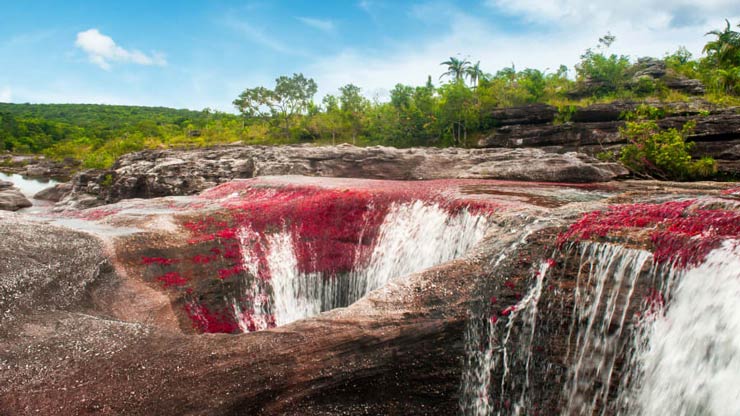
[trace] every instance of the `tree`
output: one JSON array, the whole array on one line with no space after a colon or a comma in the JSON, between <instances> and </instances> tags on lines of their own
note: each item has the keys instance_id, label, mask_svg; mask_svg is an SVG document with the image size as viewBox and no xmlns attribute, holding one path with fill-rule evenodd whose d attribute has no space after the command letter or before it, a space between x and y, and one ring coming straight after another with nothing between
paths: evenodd
<instances>
[{"instance_id":1,"label":"tree","mask_svg":"<svg viewBox=\"0 0 740 416\"><path fill-rule=\"evenodd\" d=\"M306 78L301 74L294 73L292 77L282 76L276 79L276 85L273 91L262 86L244 90L233 103L246 119L273 117L282 127L284 136L289 138L293 117L307 111L317 90L317 85L313 79Z\"/></svg>"},{"instance_id":2,"label":"tree","mask_svg":"<svg viewBox=\"0 0 740 416\"><path fill-rule=\"evenodd\" d=\"M343 116L349 127L351 133L353 144L355 144L358 136L362 129L362 123L363 115L369 103L361 94L361 88L352 84L348 84L340 88L340 95L339 100Z\"/></svg>"},{"instance_id":3,"label":"tree","mask_svg":"<svg viewBox=\"0 0 740 416\"><path fill-rule=\"evenodd\" d=\"M465 74L470 81L472 87L475 88L478 86L478 81L484 74L480 67L480 61L477 61L475 65L468 66L465 70Z\"/></svg>"},{"instance_id":4,"label":"tree","mask_svg":"<svg viewBox=\"0 0 740 416\"><path fill-rule=\"evenodd\" d=\"M336 144L336 138L338 133L341 129L343 124L343 117L339 105L339 101L336 96L328 94L321 100L324 107L324 112L317 115L319 129L321 133L328 133L331 137L333 146Z\"/></svg>"},{"instance_id":5,"label":"tree","mask_svg":"<svg viewBox=\"0 0 740 416\"><path fill-rule=\"evenodd\" d=\"M705 36L712 35L717 38L711 41L704 46L703 51L712 62L719 68L727 68L740 65L740 32L732 31L730 21L725 18L726 24L725 30L714 30L706 33Z\"/></svg>"},{"instance_id":6,"label":"tree","mask_svg":"<svg viewBox=\"0 0 740 416\"><path fill-rule=\"evenodd\" d=\"M582 83L587 83L595 95L601 95L618 90L625 84L628 78L627 71L630 65L629 57L624 55L605 55L606 50L611 46L616 39L613 35L607 34L599 39L599 44L596 51L590 48L581 56L581 60L576 66L578 81Z\"/></svg>"},{"instance_id":7,"label":"tree","mask_svg":"<svg viewBox=\"0 0 740 416\"><path fill-rule=\"evenodd\" d=\"M461 81L451 83L447 84L440 88L440 109L439 114L440 122L444 129L451 135L453 146L463 146L467 145L467 134L470 129L477 127L479 119L479 114L478 101L472 91Z\"/></svg>"},{"instance_id":8,"label":"tree","mask_svg":"<svg viewBox=\"0 0 740 416\"><path fill-rule=\"evenodd\" d=\"M454 57L450 57L449 60L443 62L439 65L447 65L447 72L446 72L440 76L440 79L446 76L451 77L455 82L463 80L463 79L467 72L468 67L470 66L470 62L465 59L459 59Z\"/></svg>"}]
</instances>

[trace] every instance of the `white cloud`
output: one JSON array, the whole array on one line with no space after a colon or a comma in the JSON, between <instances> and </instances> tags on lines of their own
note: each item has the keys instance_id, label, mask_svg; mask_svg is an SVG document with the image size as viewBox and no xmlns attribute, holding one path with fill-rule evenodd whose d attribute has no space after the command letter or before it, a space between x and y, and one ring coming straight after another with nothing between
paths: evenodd
<instances>
[{"instance_id":1,"label":"white cloud","mask_svg":"<svg viewBox=\"0 0 740 416\"><path fill-rule=\"evenodd\" d=\"M627 55L634 59L643 56L661 56L684 45L697 56L701 54L702 47L709 38L703 35L709 30L724 27L724 18L728 17L732 23L740 20L729 13L740 8L740 1L736 5L726 0L716 0L705 3L690 16L683 15L680 5L690 3L683 0L669 6L656 0L646 0L645 5L638 0L624 0L635 4L626 7L623 3L594 2L586 0L556 0L554 8L541 0L491 0L490 4L512 14L520 14L531 26L531 30L508 31L500 30L483 16L474 16L452 6L444 12L449 23L447 30L437 35L405 42L397 42L388 49L377 50L348 48L333 55L320 58L305 69L305 73L317 80L320 95L328 93L336 94L338 87L350 83L360 86L368 97L390 89L397 83L422 85L430 74L434 83L439 84L439 75L444 71L439 63L451 56L461 55L475 61L480 60L484 71L493 73L502 68L514 64L518 70L528 67L554 71L561 63L572 69L587 48L595 46L599 37L610 31L618 38L610 51ZM412 9L412 16L423 20L424 14L419 15L419 7ZM620 11L621 8L638 10L632 14ZM543 25L531 22L535 20L550 20ZM701 17L692 20L688 17Z\"/></svg>"},{"instance_id":2,"label":"white cloud","mask_svg":"<svg viewBox=\"0 0 740 416\"><path fill-rule=\"evenodd\" d=\"M78 33L76 38L75 45L87 53L89 60L93 63L106 70L110 69L112 62L125 62L143 65L155 65L162 66L166 65L166 61L162 55L158 53L153 53L148 55L136 49L128 50L116 44L112 38L99 32L97 29L89 29L89 30Z\"/></svg>"},{"instance_id":3,"label":"white cloud","mask_svg":"<svg viewBox=\"0 0 740 416\"><path fill-rule=\"evenodd\" d=\"M646 26L655 29L701 25L718 18L737 16L740 12L740 3L736 0L674 0L670 1L658 0L624 0L620 1L606 0L486 0L486 4L495 10L521 16L531 21L554 23L562 25L585 24L592 26L609 26L613 24L630 23L634 27Z\"/></svg>"},{"instance_id":4,"label":"white cloud","mask_svg":"<svg viewBox=\"0 0 740 416\"><path fill-rule=\"evenodd\" d=\"M4 87L0 88L0 102L4 102L6 103L11 102L12 98L12 92L11 88L6 86L7 87Z\"/></svg>"},{"instance_id":5,"label":"white cloud","mask_svg":"<svg viewBox=\"0 0 740 416\"><path fill-rule=\"evenodd\" d=\"M333 21L328 19L321 19L305 17L297 17L297 19L307 26L328 33L333 33L335 29L335 25Z\"/></svg>"}]
</instances>

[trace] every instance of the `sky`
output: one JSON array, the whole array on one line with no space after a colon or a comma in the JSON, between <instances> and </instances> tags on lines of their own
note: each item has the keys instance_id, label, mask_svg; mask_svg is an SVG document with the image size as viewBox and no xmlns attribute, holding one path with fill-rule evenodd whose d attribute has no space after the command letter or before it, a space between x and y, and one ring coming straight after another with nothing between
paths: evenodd
<instances>
[{"instance_id":1,"label":"sky","mask_svg":"<svg viewBox=\"0 0 740 416\"><path fill-rule=\"evenodd\" d=\"M444 70L440 63L452 56L480 62L483 70L491 73L513 64L518 70L528 67L554 71L562 63L572 68L586 49L596 45L598 38L609 32L618 38L610 50L632 57L662 56L682 45L699 56L709 30L723 28L725 18L740 24L740 0L550 0L498 0L430 1L372 0L321 1L131 0L123 1L33 0L0 0L0 102L125 104L234 111L231 101L244 89L259 86L273 87L275 78L297 72L316 80L319 88L316 100L350 82L361 87L366 97L384 100L395 84L422 85L430 74L436 83Z\"/></svg>"}]
</instances>

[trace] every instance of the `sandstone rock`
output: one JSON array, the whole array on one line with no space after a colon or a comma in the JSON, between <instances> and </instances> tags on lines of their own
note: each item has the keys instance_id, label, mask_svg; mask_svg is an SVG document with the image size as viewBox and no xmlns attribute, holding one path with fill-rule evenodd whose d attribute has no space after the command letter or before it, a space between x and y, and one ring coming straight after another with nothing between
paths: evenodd
<instances>
[{"instance_id":1,"label":"sandstone rock","mask_svg":"<svg viewBox=\"0 0 740 416\"><path fill-rule=\"evenodd\" d=\"M226 146L207 149L179 150L151 150L125 155L116 162L111 171L89 171L80 173L72 180L73 188L71 200L78 194L96 195L101 204L129 198L147 198L171 195L190 195L212 186L234 179L271 175L304 175L311 176L406 180L459 178L506 179L569 182L586 182L607 181L627 174L626 170L615 164L606 164L585 155L569 156L550 154L538 149L494 149L422 148L400 149L379 146L362 148L349 145L319 147L305 146Z\"/></svg>"},{"instance_id":2,"label":"sandstone rock","mask_svg":"<svg viewBox=\"0 0 740 416\"><path fill-rule=\"evenodd\" d=\"M125 201L108 208L107 217L101 209L78 212L74 219L95 218L86 226L135 227L137 232L89 234L24 220L13 213L0 214L0 392L0 408L7 414L160 414L259 415L402 414L407 415L456 414L460 411L462 375L468 352L485 352L465 338L471 324L490 329L493 316L498 320L498 330L506 330L507 311L527 293L543 263L551 265L542 290L539 316L533 338L516 326L510 339L511 374L507 381L500 370L487 374L493 387L522 380L518 356L527 354L525 338L535 340L526 364L530 371L527 386L540 414L559 414L568 368L575 359L568 347L578 344L570 336L575 288L588 266L580 264L578 254L556 249L558 235L583 214L615 204L710 198L714 210L722 200L737 210L727 185L703 183L683 184L643 181L629 181L595 185L544 184L454 180L433 187L448 186L441 194L494 203L489 233L468 256L409 275L378 290L350 306L270 330L240 335L202 334L174 325L164 317L181 313L187 302L201 300L195 293L164 286L159 278L174 270L202 276L202 284L225 294L231 281L211 277L222 264L201 258L196 263L168 261L170 256L185 256L196 228L190 220L230 227L220 200L194 197ZM385 186L375 181L310 178L260 178L249 180L262 187L293 184L339 190L350 195ZM614 316L634 316L656 282L646 278L622 287L634 301L626 308L618 304ZM645 233L624 231L609 238L611 243L646 248L651 244ZM495 389L493 400L501 410L520 397L517 391ZM612 337L630 338L609 325L595 325ZM234 241L224 233L208 242L228 247ZM230 193L242 180L206 194ZM614 379L623 376L624 362L615 362ZM415 190L423 183L393 184ZM595 383L583 383L585 389L595 388Z\"/></svg>"},{"instance_id":3,"label":"sandstone rock","mask_svg":"<svg viewBox=\"0 0 740 416\"><path fill-rule=\"evenodd\" d=\"M493 124L501 126L517 124L537 124L551 122L554 120L558 112L557 108L553 106L544 104L532 104L523 106L496 109L490 112L487 117Z\"/></svg>"},{"instance_id":4,"label":"sandstone rock","mask_svg":"<svg viewBox=\"0 0 740 416\"><path fill-rule=\"evenodd\" d=\"M634 71L633 78L648 77L655 79L661 78L666 75L666 66L665 61L649 57L638 58L638 60L632 69Z\"/></svg>"},{"instance_id":5,"label":"sandstone rock","mask_svg":"<svg viewBox=\"0 0 740 416\"><path fill-rule=\"evenodd\" d=\"M32 206L32 204L19 190L12 188L0 191L0 210L15 211Z\"/></svg>"},{"instance_id":6,"label":"sandstone rock","mask_svg":"<svg viewBox=\"0 0 740 416\"><path fill-rule=\"evenodd\" d=\"M668 88L682 92L691 95L703 95L706 91L706 89L702 82L698 80L675 75L673 76L664 77L663 82Z\"/></svg>"},{"instance_id":7,"label":"sandstone rock","mask_svg":"<svg viewBox=\"0 0 740 416\"><path fill-rule=\"evenodd\" d=\"M625 112L634 111L640 103L627 101L618 101L606 104L596 104L577 109L569 122L561 124L549 123L508 125L493 129L479 140L479 146L489 148L503 147L512 148L535 147L558 153L577 151L592 155L608 150L616 150L627 141L618 131L625 123L622 116ZM710 156L718 161L720 172L731 177L740 175L740 170L736 169L734 146L740 141L740 114L736 108L723 108L701 101L691 101L672 103L647 102L648 104L664 109L667 116L657 121L661 127L681 129L684 124L693 120L697 125L688 140L697 142L691 154L696 157Z\"/></svg>"},{"instance_id":8,"label":"sandstone rock","mask_svg":"<svg viewBox=\"0 0 740 416\"><path fill-rule=\"evenodd\" d=\"M60 183L53 186L47 188L40 191L34 195L34 199L45 200L54 202L58 202L67 194L72 190L72 185L68 183Z\"/></svg>"},{"instance_id":9,"label":"sandstone rock","mask_svg":"<svg viewBox=\"0 0 740 416\"><path fill-rule=\"evenodd\" d=\"M14 185L12 182L8 181L0 180L0 190L3 190L8 189L14 187Z\"/></svg>"},{"instance_id":10,"label":"sandstone rock","mask_svg":"<svg viewBox=\"0 0 740 416\"><path fill-rule=\"evenodd\" d=\"M0 161L3 165L1 169L5 172L18 174L29 177L62 180L67 180L71 177L73 172L79 169L80 161L69 158L60 161L48 159L42 156L10 155L0 156Z\"/></svg>"}]
</instances>

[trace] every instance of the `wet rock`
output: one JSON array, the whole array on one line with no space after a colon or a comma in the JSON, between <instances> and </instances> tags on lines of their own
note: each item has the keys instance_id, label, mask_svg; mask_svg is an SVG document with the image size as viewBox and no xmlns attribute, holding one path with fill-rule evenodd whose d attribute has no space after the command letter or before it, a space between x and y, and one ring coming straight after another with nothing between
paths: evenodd
<instances>
[{"instance_id":1,"label":"wet rock","mask_svg":"<svg viewBox=\"0 0 740 416\"><path fill-rule=\"evenodd\" d=\"M5 189L0 191L0 210L12 211L16 211L20 209L25 208L32 206L32 203L18 190L14 188Z\"/></svg>"},{"instance_id":2,"label":"wet rock","mask_svg":"<svg viewBox=\"0 0 740 416\"><path fill-rule=\"evenodd\" d=\"M14 185L12 182L8 181L0 180L0 191L3 190L5 190L14 187Z\"/></svg>"},{"instance_id":3,"label":"wet rock","mask_svg":"<svg viewBox=\"0 0 740 416\"><path fill-rule=\"evenodd\" d=\"M72 185L68 183L60 183L42 190L35 194L34 197L35 199L44 200L55 202L59 202L62 198L72 190Z\"/></svg>"},{"instance_id":4,"label":"wet rock","mask_svg":"<svg viewBox=\"0 0 740 416\"><path fill-rule=\"evenodd\" d=\"M109 207L78 212L73 218L99 226L134 227L136 232L90 235L0 213L0 409L9 414L162 414L257 415L402 414L406 415L455 414L459 412L461 376L466 355L464 336L472 311L483 310L499 319L497 329L505 331L507 315L532 284L538 267L545 261L554 268L545 280L535 338L516 325L509 342L513 374L525 370L516 357L526 353L522 339L533 339L535 348L525 358L532 378L527 379L528 394L536 398L540 414L557 414L567 374L569 346L575 286L589 268L563 252L552 258L559 234L583 214L617 204L709 197L715 208L720 200L736 203L724 184L633 181L579 185L460 180L385 184L374 181L315 178L257 178L225 184L200 196L124 201ZM192 233L201 229L196 220L207 226L232 227L222 205L237 202L245 181L261 189L278 186L310 186L351 195L389 186L415 191L423 185L444 195L493 204L488 233L467 256L400 278L351 305L267 331L239 335L201 334L177 323L187 303L201 301L199 293L164 285L166 273L182 270L200 278L212 297L232 283L214 276L224 264L201 257L188 263L185 247L202 242ZM646 233L624 229L609 238L612 243L631 240L632 247L649 247ZM232 246L235 236L223 232L202 240L204 244ZM506 391L503 398L496 387L492 393L501 405L516 402L519 392ZM635 306L645 298L648 279L635 286ZM490 385L502 386L502 371L490 373ZM223 252L223 257L239 262L240 252ZM615 363L614 378L622 377L622 362ZM184 257L171 263L168 255Z\"/></svg>"}]
</instances>

